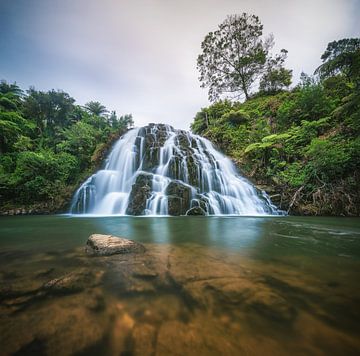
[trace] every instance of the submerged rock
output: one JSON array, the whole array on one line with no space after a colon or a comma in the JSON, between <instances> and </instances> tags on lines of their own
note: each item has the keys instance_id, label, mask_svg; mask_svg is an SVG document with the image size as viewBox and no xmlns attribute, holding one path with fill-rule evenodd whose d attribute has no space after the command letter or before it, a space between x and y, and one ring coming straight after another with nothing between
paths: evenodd
<instances>
[{"instance_id":1,"label":"submerged rock","mask_svg":"<svg viewBox=\"0 0 360 356\"><path fill-rule=\"evenodd\" d=\"M88 255L97 256L107 256L116 254L137 253L141 253L145 252L145 247L139 243L134 241L123 238L110 235L93 234L89 237L87 241L85 250Z\"/></svg>"},{"instance_id":2,"label":"submerged rock","mask_svg":"<svg viewBox=\"0 0 360 356\"><path fill-rule=\"evenodd\" d=\"M70 294L79 292L90 287L92 287L98 284L102 276L103 272L100 272L96 274L90 270L89 270L83 268L78 270L73 271L59 278L53 279L44 284L43 289L54 294Z\"/></svg>"}]
</instances>

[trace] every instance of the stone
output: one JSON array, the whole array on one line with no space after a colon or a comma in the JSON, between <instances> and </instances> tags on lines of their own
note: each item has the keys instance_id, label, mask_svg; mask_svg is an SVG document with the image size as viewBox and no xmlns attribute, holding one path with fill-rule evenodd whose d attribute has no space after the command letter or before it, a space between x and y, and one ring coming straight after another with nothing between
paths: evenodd
<instances>
[{"instance_id":1,"label":"stone","mask_svg":"<svg viewBox=\"0 0 360 356\"><path fill-rule=\"evenodd\" d=\"M69 294L76 293L88 288L88 287L92 287L98 284L103 274L102 272L96 274L90 271L83 268L71 272L62 277L53 279L49 281L43 285L43 289L54 294Z\"/></svg>"},{"instance_id":2,"label":"stone","mask_svg":"<svg viewBox=\"0 0 360 356\"><path fill-rule=\"evenodd\" d=\"M134 241L123 238L110 235L93 234L88 238L85 251L88 255L95 256L107 256L117 254L140 253L145 253L145 247L141 244Z\"/></svg>"},{"instance_id":3,"label":"stone","mask_svg":"<svg viewBox=\"0 0 360 356\"><path fill-rule=\"evenodd\" d=\"M133 355L137 356L154 355L156 350L155 349L156 331L155 327L149 324L143 323L141 324L136 324L134 328L132 333L133 347Z\"/></svg>"},{"instance_id":4,"label":"stone","mask_svg":"<svg viewBox=\"0 0 360 356\"><path fill-rule=\"evenodd\" d=\"M137 176L135 183L133 184L131 192L129 198L129 204L126 211L126 214L133 215L142 215L146 207L146 200L150 197L150 193L152 188L152 182L153 176L152 174L143 172Z\"/></svg>"},{"instance_id":5,"label":"stone","mask_svg":"<svg viewBox=\"0 0 360 356\"><path fill-rule=\"evenodd\" d=\"M185 215L187 211L190 207L191 199L191 187L179 181L173 181L169 183L166 189L166 195L168 195L168 211L169 215L177 216L180 215Z\"/></svg>"},{"instance_id":6,"label":"stone","mask_svg":"<svg viewBox=\"0 0 360 356\"><path fill-rule=\"evenodd\" d=\"M190 209L186 212L186 215L199 216L203 216L207 215L205 211L200 207L194 207Z\"/></svg>"},{"instance_id":7,"label":"stone","mask_svg":"<svg viewBox=\"0 0 360 356\"><path fill-rule=\"evenodd\" d=\"M178 321L167 321L162 324L158 332L156 350L156 355L160 356L164 355L195 355L232 355L255 354L253 353L246 353L237 345L232 344L229 339L228 334L223 329L207 325L207 319L203 320L199 319L192 323L185 323Z\"/></svg>"}]
</instances>

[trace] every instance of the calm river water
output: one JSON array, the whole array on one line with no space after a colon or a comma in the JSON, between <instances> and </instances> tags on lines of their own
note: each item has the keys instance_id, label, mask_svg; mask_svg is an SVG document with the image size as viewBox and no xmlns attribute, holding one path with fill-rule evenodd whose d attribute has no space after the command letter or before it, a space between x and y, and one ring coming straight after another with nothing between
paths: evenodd
<instances>
[{"instance_id":1,"label":"calm river water","mask_svg":"<svg viewBox=\"0 0 360 356\"><path fill-rule=\"evenodd\" d=\"M345 355L360 355L360 218L278 217L82 217L60 216L0 217L0 354L95 355ZM84 248L88 236L93 233L110 234L135 240L144 244L148 252L140 255L117 255L106 257L87 257Z\"/></svg>"}]
</instances>

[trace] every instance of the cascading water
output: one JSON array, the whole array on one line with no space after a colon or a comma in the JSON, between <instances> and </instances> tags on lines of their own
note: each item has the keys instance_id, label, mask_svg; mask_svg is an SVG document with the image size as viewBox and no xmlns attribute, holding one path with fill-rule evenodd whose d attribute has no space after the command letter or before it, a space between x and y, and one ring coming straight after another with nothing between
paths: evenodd
<instances>
[{"instance_id":1,"label":"cascading water","mask_svg":"<svg viewBox=\"0 0 360 356\"><path fill-rule=\"evenodd\" d=\"M162 124L151 124L144 127L131 130L118 140L108 158L104 169L99 171L82 184L74 196L70 210L72 214L125 215L223 215L229 214L242 215L277 215L281 213L270 201L264 193L258 193L254 187L245 179L239 175L231 161L215 149L209 141L201 137L182 130L175 130L171 126Z\"/></svg>"}]
</instances>

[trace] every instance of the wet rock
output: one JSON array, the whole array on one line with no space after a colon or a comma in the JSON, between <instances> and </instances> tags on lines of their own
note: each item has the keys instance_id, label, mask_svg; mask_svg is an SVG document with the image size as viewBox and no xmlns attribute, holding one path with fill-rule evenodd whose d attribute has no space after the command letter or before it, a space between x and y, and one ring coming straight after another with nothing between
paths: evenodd
<instances>
[{"instance_id":1,"label":"wet rock","mask_svg":"<svg viewBox=\"0 0 360 356\"><path fill-rule=\"evenodd\" d=\"M186 215L191 216L197 215L198 216L205 216L206 214L206 212L200 207L194 207L190 209L186 212Z\"/></svg>"},{"instance_id":2,"label":"wet rock","mask_svg":"<svg viewBox=\"0 0 360 356\"><path fill-rule=\"evenodd\" d=\"M49 298L45 304L38 304L29 309L24 310L20 313L5 313L1 309L1 314L0 333L2 341L0 354L4 355L21 354L52 355L71 355L79 353L84 354L89 354L88 350L90 350L101 341L108 330L110 325L112 316L109 310L105 309L96 313L88 307L89 294L85 292L74 295L64 296L60 298ZM41 341L41 351L37 346L39 341Z\"/></svg>"},{"instance_id":3,"label":"wet rock","mask_svg":"<svg viewBox=\"0 0 360 356\"><path fill-rule=\"evenodd\" d=\"M44 284L43 289L50 293L59 294L68 294L77 293L83 290L94 286L98 284L102 276L102 272L96 274L91 271L84 269L79 269L81 270L71 272L68 274L59 278L53 279L48 282Z\"/></svg>"},{"instance_id":4,"label":"wet rock","mask_svg":"<svg viewBox=\"0 0 360 356\"><path fill-rule=\"evenodd\" d=\"M185 215L187 211L190 207L191 197L191 187L179 181L173 181L169 183L166 189L166 195L168 195L168 211L169 215L177 216L180 215Z\"/></svg>"},{"instance_id":5,"label":"wet rock","mask_svg":"<svg viewBox=\"0 0 360 356\"><path fill-rule=\"evenodd\" d=\"M41 278L39 279L49 277L51 275L55 272L55 268L46 268L48 269L44 269L37 272L36 277L37 278Z\"/></svg>"},{"instance_id":6,"label":"wet rock","mask_svg":"<svg viewBox=\"0 0 360 356\"><path fill-rule=\"evenodd\" d=\"M109 336L110 341L109 348L111 352L108 354L113 355L124 355L131 354L131 346L128 340L130 339L131 333L135 323L134 319L125 311L123 309L121 304L116 305L117 313L112 329Z\"/></svg>"},{"instance_id":7,"label":"wet rock","mask_svg":"<svg viewBox=\"0 0 360 356\"><path fill-rule=\"evenodd\" d=\"M99 312L104 310L106 306L105 297L103 291L103 290L98 287L92 289L87 293L88 297L85 303L83 303L83 306L94 312Z\"/></svg>"},{"instance_id":8,"label":"wet rock","mask_svg":"<svg viewBox=\"0 0 360 356\"><path fill-rule=\"evenodd\" d=\"M153 176L152 174L143 172L143 173L139 174L134 184L133 184L131 192L129 198L129 204L127 208L126 213L130 215L142 215L146 207L146 200L150 197L150 193L152 188L152 182Z\"/></svg>"},{"instance_id":9,"label":"wet rock","mask_svg":"<svg viewBox=\"0 0 360 356\"><path fill-rule=\"evenodd\" d=\"M228 262L221 255L214 254L211 256L202 255L201 251L196 252L197 249L187 248L182 252L176 249L169 254L168 261L168 276L181 290L183 295L189 302L214 313L221 312L233 314L235 310L242 313L256 313L260 316L267 319L288 322L292 322L297 315L297 313L292 304L281 295L268 286L261 275L253 274L250 277L242 267ZM196 253L197 259L190 258Z\"/></svg>"},{"instance_id":10,"label":"wet rock","mask_svg":"<svg viewBox=\"0 0 360 356\"><path fill-rule=\"evenodd\" d=\"M149 324L136 324L133 330L132 335L132 343L133 355L138 356L154 355L155 353L156 330L155 327Z\"/></svg>"},{"instance_id":11,"label":"wet rock","mask_svg":"<svg viewBox=\"0 0 360 356\"><path fill-rule=\"evenodd\" d=\"M107 235L93 234L88 238L86 248L85 250L88 255L97 256L105 256L117 254L137 253L141 253L145 252L145 247L139 243L134 241L123 238L117 237L111 235Z\"/></svg>"},{"instance_id":12,"label":"wet rock","mask_svg":"<svg viewBox=\"0 0 360 356\"><path fill-rule=\"evenodd\" d=\"M291 304L284 298L275 292L267 289L261 290L259 287L255 294L249 299L248 303L250 307L269 319L274 320L286 322L286 321L291 322L296 318L297 314L295 307Z\"/></svg>"},{"instance_id":13,"label":"wet rock","mask_svg":"<svg viewBox=\"0 0 360 356\"><path fill-rule=\"evenodd\" d=\"M226 332L222 329L216 327L216 325L207 325L208 320L194 320L194 323L184 323L177 321L169 321L162 324L158 333L156 349L156 355L195 355L240 355L245 354L241 348L237 345L236 346L231 343Z\"/></svg>"},{"instance_id":14,"label":"wet rock","mask_svg":"<svg viewBox=\"0 0 360 356\"><path fill-rule=\"evenodd\" d=\"M156 291L156 287L158 283L158 272L146 266L145 261L151 257L141 253L140 259L135 255L131 255L128 258L119 260L112 259L109 263L108 267L108 271L105 277L105 283L112 292L119 295L126 294L153 293ZM120 257L126 257L125 255Z\"/></svg>"},{"instance_id":15,"label":"wet rock","mask_svg":"<svg viewBox=\"0 0 360 356\"><path fill-rule=\"evenodd\" d=\"M42 286L42 282L28 276L24 276L13 281L2 281L0 287L0 301L7 299L18 298L18 297L34 295L38 293Z\"/></svg>"}]
</instances>

